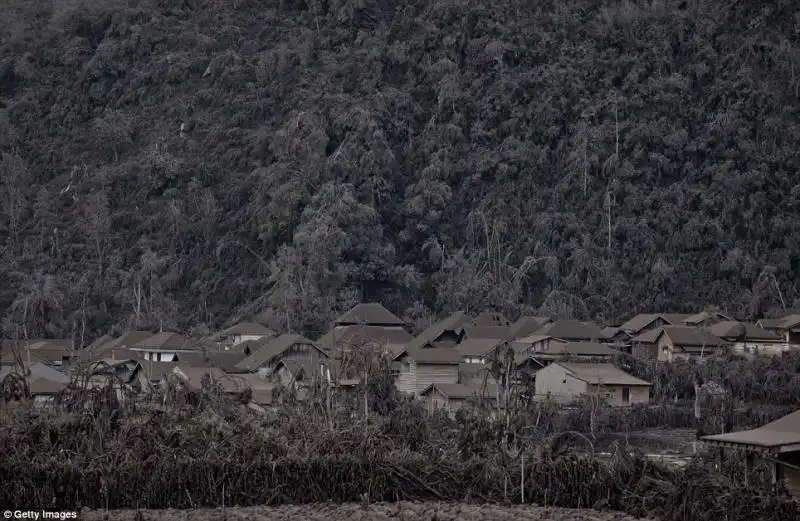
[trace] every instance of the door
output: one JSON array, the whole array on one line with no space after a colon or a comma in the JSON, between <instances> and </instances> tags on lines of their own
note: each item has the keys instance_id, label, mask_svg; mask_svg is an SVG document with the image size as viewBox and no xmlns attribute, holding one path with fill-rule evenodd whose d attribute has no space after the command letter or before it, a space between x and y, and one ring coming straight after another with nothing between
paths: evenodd
<instances>
[{"instance_id":1,"label":"door","mask_svg":"<svg viewBox=\"0 0 800 521\"><path fill-rule=\"evenodd\" d=\"M622 388L622 402L625 406L626 405L630 404L630 389L628 388Z\"/></svg>"}]
</instances>

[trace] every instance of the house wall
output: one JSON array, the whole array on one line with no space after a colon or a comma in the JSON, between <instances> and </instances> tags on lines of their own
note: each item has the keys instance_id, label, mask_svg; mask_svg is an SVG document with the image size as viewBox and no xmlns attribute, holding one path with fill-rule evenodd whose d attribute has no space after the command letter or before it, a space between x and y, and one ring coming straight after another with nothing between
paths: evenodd
<instances>
[{"instance_id":1,"label":"house wall","mask_svg":"<svg viewBox=\"0 0 800 521\"><path fill-rule=\"evenodd\" d=\"M144 360L152 361L171 362L177 361L176 359L177 357L175 352L159 351L138 351L142 353Z\"/></svg>"},{"instance_id":2,"label":"house wall","mask_svg":"<svg viewBox=\"0 0 800 521\"><path fill-rule=\"evenodd\" d=\"M587 391L587 387L586 383L569 376L564 368L557 364L551 364L536 373L535 384L535 394L542 397L549 397L554 400L561 402L568 402Z\"/></svg>"},{"instance_id":3,"label":"house wall","mask_svg":"<svg viewBox=\"0 0 800 521\"><path fill-rule=\"evenodd\" d=\"M656 344L657 360L670 362L673 361L674 355L674 347L671 340L667 334L661 334L660 338L657 340Z\"/></svg>"},{"instance_id":4,"label":"house wall","mask_svg":"<svg viewBox=\"0 0 800 521\"><path fill-rule=\"evenodd\" d=\"M649 404L649 387L645 386L639 386L627 387L629 390L629 402L627 403L623 402L623 389L627 388L623 386L606 386L600 390L602 393L606 394L609 404L613 406L627 406L637 404Z\"/></svg>"},{"instance_id":5,"label":"house wall","mask_svg":"<svg viewBox=\"0 0 800 521\"><path fill-rule=\"evenodd\" d=\"M414 393L418 394L432 384L453 384L458 383L458 365L454 364L418 364L412 360L412 364L416 366L415 369L416 379Z\"/></svg>"},{"instance_id":6,"label":"house wall","mask_svg":"<svg viewBox=\"0 0 800 521\"><path fill-rule=\"evenodd\" d=\"M780 355L788 349L785 343L762 342L758 341L746 340L748 341L741 341L733 342L731 346L732 351L738 354L747 355L751 355L756 353L771 356Z\"/></svg>"},{"instance_id":7,"label":"house wall","mask_svg":"<svg viewBox=\"0 0 800 521\"><path fill-rule=\"evenodd\" d=\"M269 337L266 335L233 335L231 341L232 339L232 345L236 345L247 341L258 340Z\"/></svg>"},{"instance_id":8,"label":"house wall","mask_svg":"<svg viewBox=\"0 0 800 521\"><path fill-rule=\"evenodd\" d=\"M415 381L416 383L416 365L412 365L410 359L406 356L400 360L401 364L401 369L395 380L398 391L409 394L414 394L416 391Z\"/></svg>"},{"instance_id":9,"label":"house wall","mask_svg":"<svg viewBox=\"0 0 800 521\"><path fill-rule=\"evenodd\" d=\"M530 353L542 352L548 350L553 346L559 345L563 345L567 343L553 338L548 338L543 340L533 343L530 348Z\"/></svg>"},{"instance_id":10,"label":"house wall","mask_svg":"<svg viewBox=\"0 0 800 521\"><path fill-rule=\"evenodd\" d=\"M631 350L631 354L635 357L644 360L653 360L658 358L659 352L659 348L657 344L636 343L632 346Z\"/></svg>"}]
</instances>

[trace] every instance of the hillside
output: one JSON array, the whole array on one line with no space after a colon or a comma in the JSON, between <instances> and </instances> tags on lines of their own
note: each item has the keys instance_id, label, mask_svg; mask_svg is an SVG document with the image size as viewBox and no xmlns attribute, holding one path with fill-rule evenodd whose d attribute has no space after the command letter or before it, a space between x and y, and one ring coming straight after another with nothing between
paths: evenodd
<instances>
[{"instance_id":1,"label":"hillside","mask_svg":"<svg viewBox=\"0 0 800 521\"><path fill-rule=\"evenodd\" d=\"M0 308L6 309L5 334L94 335L116 324L217 327L231 316L271 308L292 330L321 331L331 316L358 300L379 300L396 312L420 313L496 306L510 315L532 307L557 314L610 319L638 311L717 306L743 318L793 305L800 296L800 193L795 176L800 165L800 4L789 0L540 1L246 0L2 0L0 35L0 140L2 185Z\"/></svg>"}]
</instances>

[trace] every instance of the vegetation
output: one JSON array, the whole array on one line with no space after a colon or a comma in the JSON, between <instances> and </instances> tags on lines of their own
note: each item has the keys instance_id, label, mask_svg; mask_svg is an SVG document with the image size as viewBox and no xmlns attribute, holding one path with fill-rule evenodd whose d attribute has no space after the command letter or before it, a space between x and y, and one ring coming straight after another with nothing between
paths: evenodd
<instances>
[{"instance_id":1,"label":"vegetation","mask_svg":"<svg viewBox=\"0 0 800 521\"><path fill-rule=\"evenodd\" d=\"M330 318L357 300L376 300L413 317L455 309L479 310L492 305L512 316L531 307L562 315L613 318L638 310L692 310L715 305L743 317L792 306L798 297L798 207L795 183L800 57L795 29L800 9L796 1L588 0L528 2L323 0L3 0L0 4L0 141L2 189L0 306L7 309L6 334L92 337L116 325L215 328L231 316L272 307L286 329L311 333L323 331Z\"/></svg>"},{"instance_id":2,"label":"vegetation","mask_svg":"<svg viewBox=\"0 0 800 521\"><path fill-rule=\"evenodd\" d=\"M95 509L184 508L333 502L416 501L464 501L610 509L658 519L713 520L723 512L731 521L791 519L798 515L797 506L781 489L771 489L768 467L759 465L745 488L741 460L728 460L724 475L714 470L713 461L700 453L683 469L670 469L645 458L638 449L623 442L612 445L610 459L599 455L604 436L616 430L632 430L647 409L612 410L588 398L567 412L547 403L534 403L518 392L478 402L451 418L441 414L428 415L419 401L404 398L384 383L391 378L386 359L356 389L329 391L318 381L303 400L289 388L278 397L273 409L259 410L221 394L213 382L204 381L200 390L159 389L145 400L133 400L108 386L89 390L72 388L59 395L52 409L36 410L10 401L4 405L0 441L7 448L0 466L0 502L24 507L45 504L58 508L90 507Z\"/></svg>"}]
</instances>

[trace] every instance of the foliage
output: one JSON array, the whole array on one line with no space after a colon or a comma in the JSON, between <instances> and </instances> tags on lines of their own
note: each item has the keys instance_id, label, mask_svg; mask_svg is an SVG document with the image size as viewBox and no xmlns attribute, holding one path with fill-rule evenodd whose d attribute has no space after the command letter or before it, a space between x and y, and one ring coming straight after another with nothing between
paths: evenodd
<instances>
[{"instance_id":1,"label":"foliage","mask_svg":"<svg viewBox=\"0 0 800 521\"><path fill-rule=\"evenodd\" d=\"M231 316L273 307L287 330L319 332L337 312L358 300L379 300L398 313L410 308L439 312L495 306L511 316L537 306L553 314L611 318L639 310L693 310L714 304L742 317L791 306L798 297L798 196L795 184L800 57L795 26L799 7L796 2L685 1L437 2L194 0L4 1L0 7L0 144L2 275L0 306L7 308L6 334L67 336L84 330L86 341L116 324L184 328L203 322L215 329Z\"/></svg>"}]
</instances>

